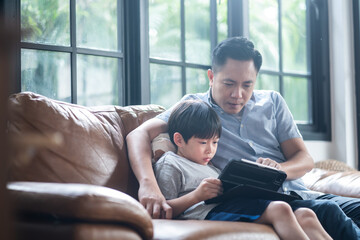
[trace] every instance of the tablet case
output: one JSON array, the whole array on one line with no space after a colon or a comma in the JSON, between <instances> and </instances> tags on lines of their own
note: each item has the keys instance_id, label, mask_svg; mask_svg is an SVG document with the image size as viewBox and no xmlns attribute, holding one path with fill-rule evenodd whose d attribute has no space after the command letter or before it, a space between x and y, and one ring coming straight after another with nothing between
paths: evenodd
<instances>
[{"instance_id":1,"label":"tablet case","mask_svg":"<svg viewBox=\"0 0 360 240\"><path fill-rule=\"evenodd\" d=\"M224 192L223 194L211 199L205 201L206 204L216 203L228 200L238 196L249 198L272 200L280 200L288 202L301 199L296 193L286 194L277 192L287 177L286 173L280 170L244 159L231 159L219 175L219 179L222 181Z\"/></svg>"}]
</instances>

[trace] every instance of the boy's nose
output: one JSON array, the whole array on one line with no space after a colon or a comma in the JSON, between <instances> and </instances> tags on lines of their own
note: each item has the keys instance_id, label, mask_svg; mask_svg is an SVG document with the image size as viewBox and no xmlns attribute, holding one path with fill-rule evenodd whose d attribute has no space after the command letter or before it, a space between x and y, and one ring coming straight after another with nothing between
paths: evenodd
<instances>
[{"instance_id":1,"label":"boy's nose","mask_svg":"<svg viewBox=\"0 0 360 240\"><path fill-rule=\"evenodd\" d=\"M206 151L207 155L208 154L212 152L212 146L209 144L207 144Z\"/></svg>"},{"instance_id":2,"label":"boy's nose","mask_svg":"<svg viewBox=\"0 0 360 240\"><path fill-rule=\"evenodd\" d=\"M208 144L206 149L206 153L208 153L208 154L213 152L215 148L212 144Z\"/></svg>"}]
</instances>

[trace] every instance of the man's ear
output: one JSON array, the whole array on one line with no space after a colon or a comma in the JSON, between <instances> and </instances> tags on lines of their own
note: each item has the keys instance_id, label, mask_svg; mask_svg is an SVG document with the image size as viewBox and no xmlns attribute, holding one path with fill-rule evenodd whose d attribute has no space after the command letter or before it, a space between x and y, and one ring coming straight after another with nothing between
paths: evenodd
<instances>
[{"instance_id":1,"label":"man's ear","mask_svg":"<svg viewBox=\"0 0 360 240\"><path fill-rule=\"evenodd\" d=\"M182 136L179 132L175 132L173 136L173 139L175 143L177 146L178 147L182 147L184 143L184 140Z\"/></svg>"},{"instance_id":2,"label":"man's ear","mask_svg":"<svg viewBox=\"0 0 360 240\"><path fill-rule=\"evenodd\" d=\"M214 78L214 74L212 70L210 69L208 69L207 72L208 77L209 81L209 86L212 87Z\"/></svg>"}]
</instances>

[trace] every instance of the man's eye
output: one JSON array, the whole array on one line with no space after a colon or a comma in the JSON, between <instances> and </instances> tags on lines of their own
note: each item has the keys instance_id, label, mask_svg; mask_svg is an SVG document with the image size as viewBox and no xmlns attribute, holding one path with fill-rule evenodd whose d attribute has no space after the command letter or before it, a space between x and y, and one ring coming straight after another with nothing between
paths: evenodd
<instances>
[{"instance_id":1,"label":"man's eye","mask_svg":"<svg viewBox=\"0 0 360 240\"><path fill-rule=\"evenodd\" d=\"M224 84L227 86L233 86L234 84L233 83L229 83L225 82Z\"/></svg>"},{"instance_id":2,"label":"man's eye","mask_svg":"<svg viewBox=\"0 0 360 240\"><path fill-rule=\"evenodd\" d=\"M219 141L214 141L213 144L217 144L218 142Z\"/></svg>"}]
</instances>

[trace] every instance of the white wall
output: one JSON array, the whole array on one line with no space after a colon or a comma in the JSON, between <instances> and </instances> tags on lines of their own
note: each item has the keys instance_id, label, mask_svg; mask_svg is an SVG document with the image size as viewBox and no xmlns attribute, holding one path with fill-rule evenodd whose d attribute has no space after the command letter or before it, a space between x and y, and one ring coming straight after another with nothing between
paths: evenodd
<instances>
[{"instance_id":1,"label":"white wall","mask_svg":"<svg viewBox=\"0 0 360 240\"><path fill-rule=\"evenodd\" d=\"M357 157L356 118L355 91L355 84L353 32L353 18L352 1L329 0L329 31L330 37L329 41L330 47L330 67L331 89L331 104L332 142L318 141L306 141L305 143L314 159L316 161L327 159L336 159L345 162L353 167L357 167Z\"/></svg>"}]
</instances>

